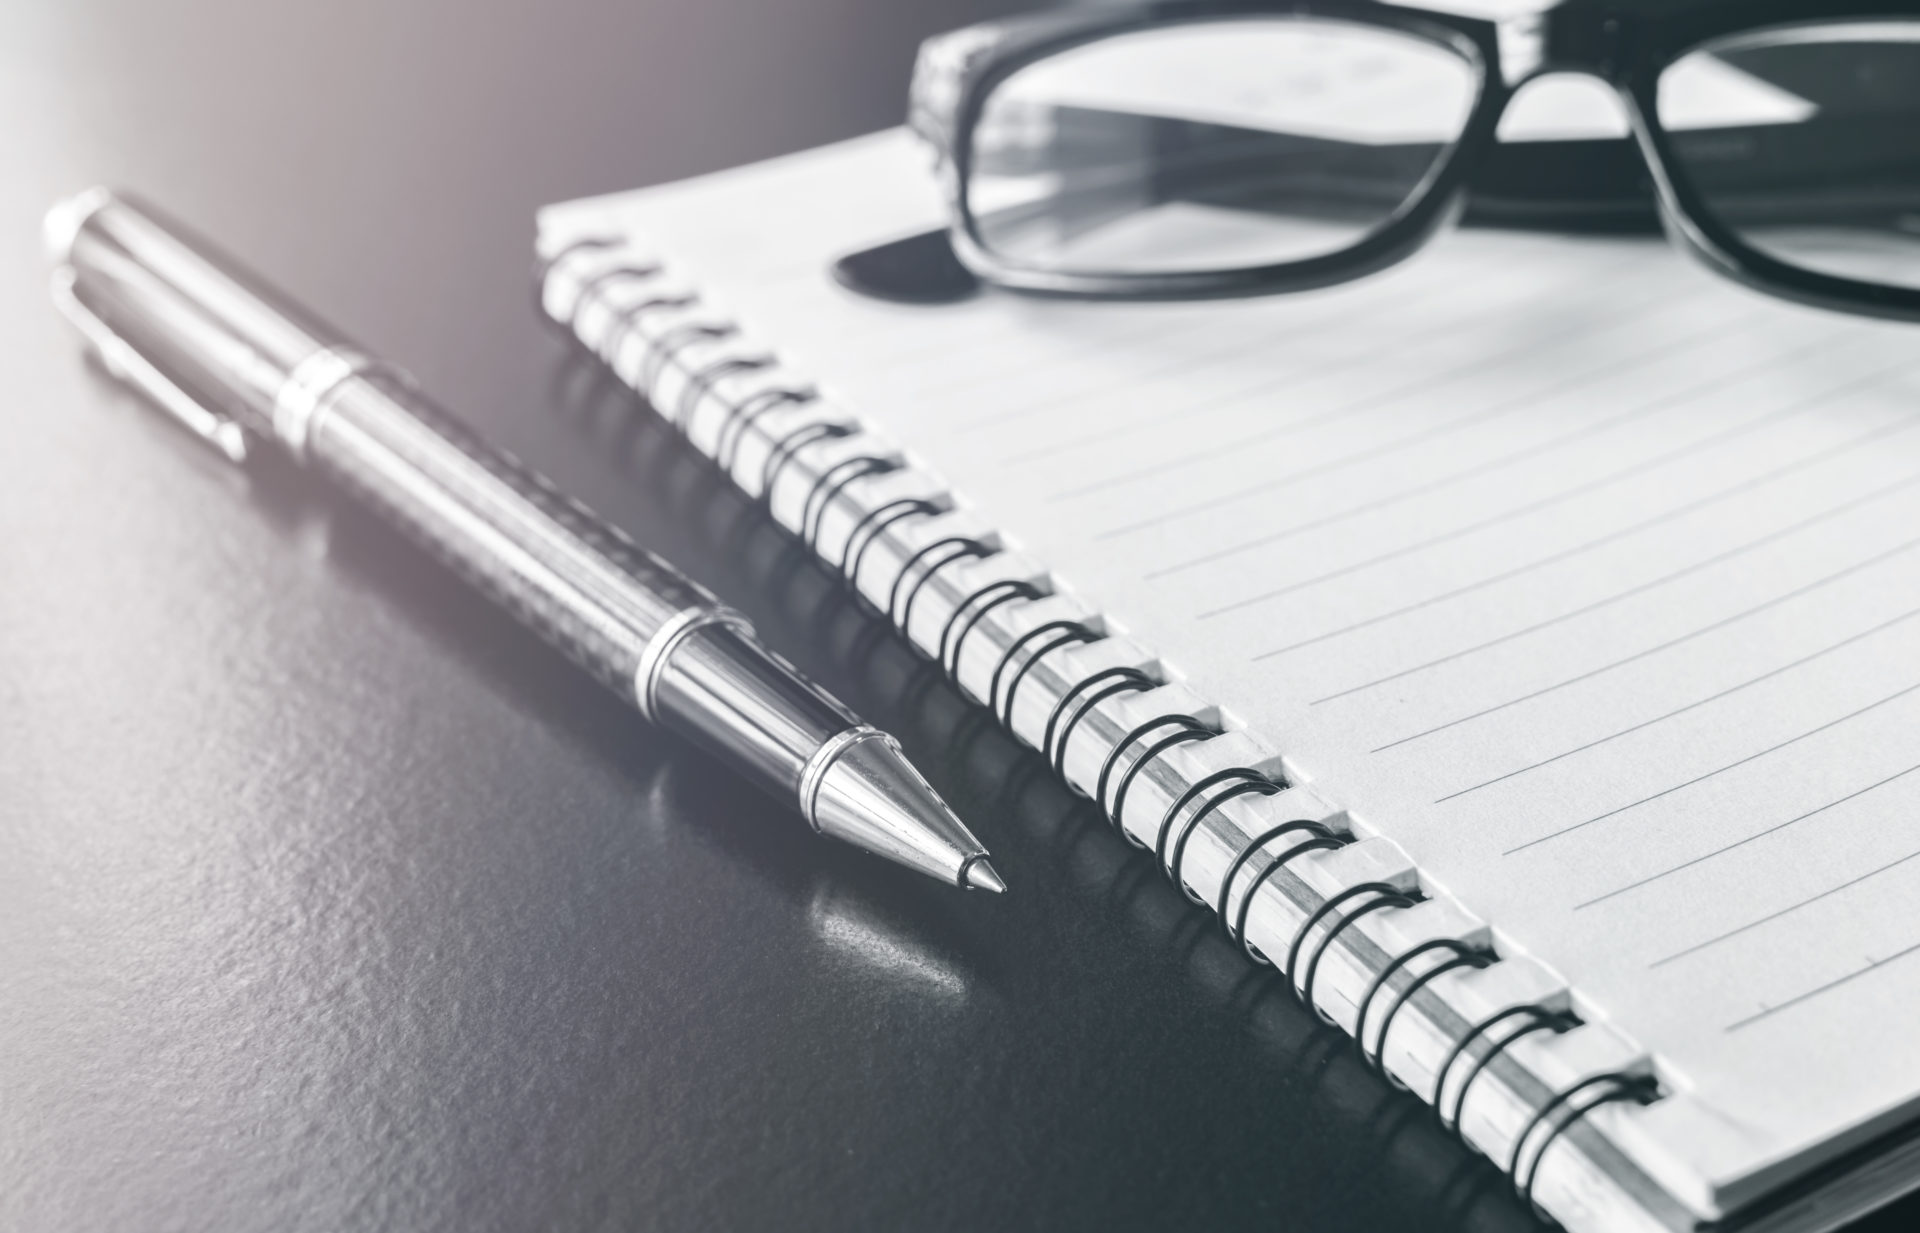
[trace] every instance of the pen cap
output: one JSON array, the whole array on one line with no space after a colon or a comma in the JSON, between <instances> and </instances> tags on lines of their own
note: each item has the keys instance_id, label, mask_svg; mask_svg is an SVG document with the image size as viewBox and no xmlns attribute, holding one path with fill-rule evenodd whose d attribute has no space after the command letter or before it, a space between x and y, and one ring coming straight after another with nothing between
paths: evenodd
<instances>
[{"instance_id":1,"label":"pen cap","mask_svg":"<svg viewBox=\"0 0 1920 1233\"><path fill-rule=\"evenodd\" d=\"M46 217L44 235L51 259L71 272L72 296L90 313L202 404L262 436L272 434L276 404L303 363L342 344L344 335L273 292L213 246L136 198L96 187L58 204Z\"/></svg>"}]
</instances>

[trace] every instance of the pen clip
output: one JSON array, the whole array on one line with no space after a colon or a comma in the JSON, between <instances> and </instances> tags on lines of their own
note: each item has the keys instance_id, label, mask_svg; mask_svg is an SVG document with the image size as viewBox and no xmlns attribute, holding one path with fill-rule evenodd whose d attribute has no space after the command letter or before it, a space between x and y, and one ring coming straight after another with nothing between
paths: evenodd
<instances>
[{"instance_id":1,"label":"pen clip","mask_svg":"<svg viewBox=\"0 0 1920 1233\"><path fill-rule=\"evenodd\" d=\"M80 300L75 291L75 273L70 265L55 270L50 284L54 304L92 348L109 374L142 392L194 434L236 464L245 461L248 449L244 431L236 421L212 411L183 390Z\"/></svg>"}]
</instances>

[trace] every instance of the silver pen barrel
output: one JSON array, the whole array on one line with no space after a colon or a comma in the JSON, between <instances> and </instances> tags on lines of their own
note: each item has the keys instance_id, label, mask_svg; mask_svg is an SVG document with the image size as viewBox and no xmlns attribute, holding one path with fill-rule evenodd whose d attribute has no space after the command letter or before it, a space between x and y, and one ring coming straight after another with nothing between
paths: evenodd
<instances>
[{"instance_id":1,"label":"silver pen barrel","mask_svg":"<svg viewBox=\"0 0 1920 1233\"><path fill-rule=\"evenodd\" d=\"M320 471L376 510L653 720L686 733L731 760L764 788L797 804L812 827L959 886L999 886L980 846L906 762L892 739L866 725L759 645L744 618L511 456L488 447L399 373L369 358L332 329L135 202L98 192L78 198L49 219L49 241L70 271L71 314L110 332L192 400Z\"/></svg>"}]
</instances>

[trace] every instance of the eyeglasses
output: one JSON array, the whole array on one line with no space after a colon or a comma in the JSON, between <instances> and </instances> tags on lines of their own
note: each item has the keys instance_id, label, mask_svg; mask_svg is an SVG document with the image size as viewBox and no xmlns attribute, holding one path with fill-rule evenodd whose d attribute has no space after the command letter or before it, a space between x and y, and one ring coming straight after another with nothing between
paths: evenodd
<instances>
[{"instance_id":1,"label":"eyeglasses","mask_svg":"<svg viewBox=\"0 0 1920 1233\"><path fill-rule=\"evenodd\" d=\"M970 28L925 43L915 72L911 126L937 148L953 205L952 246L969 272L1015 290L1079 296L1167 299L1248 295L1311 288L1353 279L1403 260L1454 219L1516 137L1555 138L1552 128L1495 136L1518 88L1552 73L1582 73L1609 86L1623 104L1668 232L1715 270L1770 294L1852 312L1920 320L1920 0L1717 0L1656 11L1650 0L1577 0L1546 12L1498 21L1360 0L1166 0L1060 13ZM1603 142L1539 142L1539 214L1631 215L1632 176L1576 155Z\"/></svg>"}]
</instances>

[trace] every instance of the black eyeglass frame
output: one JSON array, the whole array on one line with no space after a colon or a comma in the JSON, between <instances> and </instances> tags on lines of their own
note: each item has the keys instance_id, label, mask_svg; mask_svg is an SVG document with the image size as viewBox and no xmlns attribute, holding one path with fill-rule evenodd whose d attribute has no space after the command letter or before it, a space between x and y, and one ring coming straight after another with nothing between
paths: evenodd
<instances>
[{"instance_id":1,"label":"black eyeglass frame","mask_svg":"<svg viewBox=\"0 0 1920 1233\"><path fill-rule=\"evenodd\" d=\"M1747 242L1717 217L1687 173L1657 112L1660 75L1681 57L1715 39L1788 25L1920 16L1920 0L1727 0L1672 12L1648 13L1615 1L1576 2L1522 18L1499 21L1362 0L1149 0L1042 20L1012 33L965 69L947 147L955 224L950 237L956 254L970 270L997 285L1031 293L1086 298L1173 299L1224 298L1313 289L1363 277L1404 260L1460 215L1473 171L1496 143L1497 125L1519 88L1548 73L1571 72L1596 77L1614 89L1625 107L1637 145L1651 173L1662 219L1677 244L1711 269L1759 291L1818 307L1902 320L1920 320L1920 290L1823 274L1783 262ZM1321 18L1392 29L1438 44L1462 56L1479 75L1477 92L1464 131L1391 217L1348 250L1306 259L1239 269L1137 273L1067 272L1023 264L998 255L982 238L968 199L975 129L994 89L1019 70L1075 47L1125 34L1176 25L1263 16ZM1503 44L1538 48L1538 57L1510 78L1503 67Z\"/></svg>"}]
</instances>

